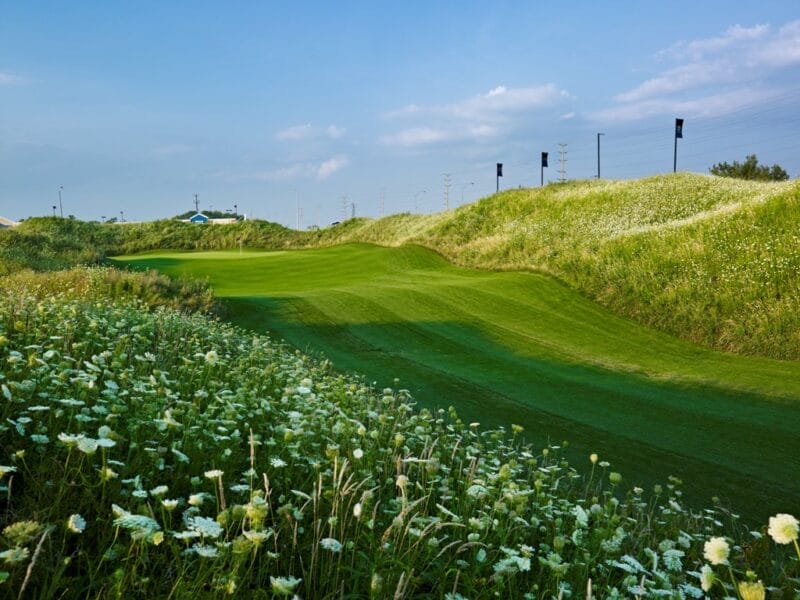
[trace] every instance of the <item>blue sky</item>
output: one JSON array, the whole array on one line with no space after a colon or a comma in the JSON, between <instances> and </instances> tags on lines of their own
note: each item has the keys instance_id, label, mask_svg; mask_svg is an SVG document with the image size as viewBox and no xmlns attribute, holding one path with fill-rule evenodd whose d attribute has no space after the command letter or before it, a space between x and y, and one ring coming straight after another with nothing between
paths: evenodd
<instances>
[{"instance_id":1,"label":"blue sky","mask_svg":"<svg viewBox=\"0 0 800 600\"><path fill-rule=\"evenodd\" d=\"M714 162L740 160L754 152L762 162L781 164L794 177L800 175L800 9L796 1L544 2L159 2L0 2L0 215L15 218L51 214L61 185L64 212L85 220L124 215L126 220L151 220L190 210L197 192L201 209L232 210L294 226L301 225L325 224L351 214L374 216L398 212L443 210L447 173L451 208L494 192L496 162L504 163L503 188L540 184L539 152L550 152L544 180L558 180L560 142L566 144L566 178L581 179L597 176L596 134L601 131L601 175L605 178L631 178L672 171L674 117L685 118L684 138L678 142L678 169L705 173Z\"/></svg>"}]
</instances>

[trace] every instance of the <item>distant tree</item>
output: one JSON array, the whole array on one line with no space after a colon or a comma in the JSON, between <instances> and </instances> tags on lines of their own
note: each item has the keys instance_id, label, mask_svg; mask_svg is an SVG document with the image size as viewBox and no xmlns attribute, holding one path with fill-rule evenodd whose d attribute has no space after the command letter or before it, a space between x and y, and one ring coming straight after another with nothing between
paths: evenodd
<instances>
[{"instance_id":1,"label":"distant tree","mask_svg":"<svg viewBox=\"0 0 800 600\"><path fill-rule=\"evenodd\" d=\"M715 164L709 169L712 174L719 176L762 181L784 181L789 179L789 175L780 165L776 164L770 167L766 165L759 165L756 155L752 154L747 156L743 163L735 161L731 164L726 162Z\"/></svg>"}]
</instances>

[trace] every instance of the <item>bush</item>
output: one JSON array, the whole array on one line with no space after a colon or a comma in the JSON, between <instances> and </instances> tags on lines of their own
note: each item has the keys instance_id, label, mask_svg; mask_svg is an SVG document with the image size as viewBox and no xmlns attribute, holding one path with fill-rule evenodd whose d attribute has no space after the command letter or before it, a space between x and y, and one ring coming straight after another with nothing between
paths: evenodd
<instances>
[{"instance_id":1,"label":"bush","mask_svg":"<svg viewBox=\"0 0 800 600\"><path fill-rule=\"evenodd\" d=\"M759 165L757 157L754 155L748 155L743 163L735 161L731 164L724 162L713 165L709 170L711 174L719 176L761 181L784 181L789 179L788 173L780 166L776 164L769 167L765 165Z\"/></svg>"}]
</instances>

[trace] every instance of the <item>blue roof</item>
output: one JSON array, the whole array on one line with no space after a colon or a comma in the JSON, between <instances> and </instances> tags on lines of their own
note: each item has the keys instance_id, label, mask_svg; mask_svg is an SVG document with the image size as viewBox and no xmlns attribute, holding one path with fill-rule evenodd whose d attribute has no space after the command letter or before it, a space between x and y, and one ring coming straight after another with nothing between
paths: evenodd
<instances>
[{"instance_id":1,"label":"blue roof","mask_svg":"<svg viewBox=\"0 0 800 600\"><path fill-rule=\"evenodd\" d=\"M207 216L201 213L197 213L188 220L193 223L208 223L209 219Z\"/></svg>"}]
</instances>

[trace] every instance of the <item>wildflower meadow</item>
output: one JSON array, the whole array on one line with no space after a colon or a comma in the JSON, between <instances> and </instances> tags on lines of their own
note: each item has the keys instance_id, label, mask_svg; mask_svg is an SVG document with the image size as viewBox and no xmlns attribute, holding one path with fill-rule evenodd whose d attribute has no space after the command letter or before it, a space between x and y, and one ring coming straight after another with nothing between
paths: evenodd
<instances>
[{"instance_id":1,"label":"wildflower meadow","mask_svg":"<svg viewBox=\"0 0 800 600\"><path fill-rule=\"evenodd\" d=\"M693 510L683 502L680 480L672 478L650 490L635 487L636 474L619 472L604 460L601 446L581 464L568 464L561 455L562 444L532 448L519 425L487 431L477 423L462 423L455 411L419 409L403 389L377 389L358 377L337 374L325 360L312 359L269 338L246 332L198 313L183 313L127 297L82 299L55 291L31 290L20 280L0 292L0 595L12 598L250 597L257 598L744 598L796 598L800 583L797 515L783 514L750 526L718 507Z\"/></svg>"}]
</instances>

